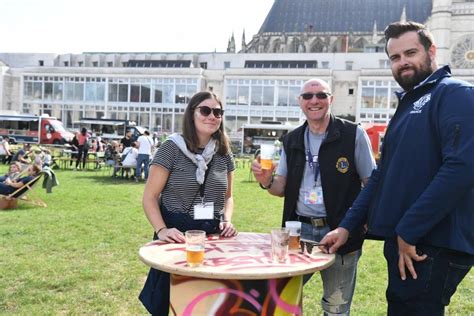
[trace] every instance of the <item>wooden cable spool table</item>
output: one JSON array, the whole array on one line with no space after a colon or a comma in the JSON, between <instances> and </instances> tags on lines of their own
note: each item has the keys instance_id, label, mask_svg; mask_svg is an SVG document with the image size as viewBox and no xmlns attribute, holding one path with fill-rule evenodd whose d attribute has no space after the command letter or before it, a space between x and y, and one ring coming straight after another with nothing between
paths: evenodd
<instances>
[{"instance_id":1,"label":"wooden cable spool table","mask_svg":"<svg viewBox=\"0 0 474 316\"><path fill-rule=\"evenodd\" d=\"M149 266L171 274L170 304L172 312L176 315L190 316L195 315L302 315L302 293L303 287L302 276L329 267L334 261L336 257L332 254L325 254L315 249L311 255L290 251L289 257L286 263L272 262L271 252L270 235L258 233L240 233L234 238L210 237L206 240L204 265L197 267L188 267L186 261L186 249L185 244L176 244L157 241L150 242L140 248L139 253L140 259Z\"/></svg>"}]
</instances>

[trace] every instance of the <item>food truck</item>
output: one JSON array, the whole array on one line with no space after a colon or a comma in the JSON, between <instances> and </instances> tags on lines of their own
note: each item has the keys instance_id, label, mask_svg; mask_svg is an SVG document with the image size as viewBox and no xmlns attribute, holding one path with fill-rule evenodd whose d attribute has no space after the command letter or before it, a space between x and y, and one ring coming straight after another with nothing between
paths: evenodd
<instances>
[{"instance_id":1,"label":"food truck","mask_svg":"<svg viewBox=\"0 0 474 316\"><path fill-rule=\"evenodd\" d=\"M48 144L53 144L57 145L69 143L75 135L65 129L61 121L46 114L40 116L24 114L4 114L0 113L0 137L8 136L11 143L25 143Z\"/></svg>"}]
</instances>

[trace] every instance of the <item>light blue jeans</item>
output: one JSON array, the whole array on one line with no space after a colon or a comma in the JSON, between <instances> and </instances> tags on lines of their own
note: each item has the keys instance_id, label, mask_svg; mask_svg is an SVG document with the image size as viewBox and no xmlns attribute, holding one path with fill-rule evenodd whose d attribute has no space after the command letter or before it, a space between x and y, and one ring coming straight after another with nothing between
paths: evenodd
<instances>
[{"instance_id":1,"label":"light blue jeans","mask_svg":"<svg viewBox=\"0 0 474 316\"><path fill-rule=\"evenodd\" d=\"M363 251L359 250L343 255L336 254L335 262L327 269L320 271L324 291L321 303L324 315L349 315L352 299L354 293L355 287L357 267L357 263ZM302 238L311 239L319 242L323 236L331 230L328 226L319 228L314 227L306 223L302 223L302 229L301 234ZM305 284L312 276L313 274L305 275L303 279Z\"/></svg>"}]
</instances>

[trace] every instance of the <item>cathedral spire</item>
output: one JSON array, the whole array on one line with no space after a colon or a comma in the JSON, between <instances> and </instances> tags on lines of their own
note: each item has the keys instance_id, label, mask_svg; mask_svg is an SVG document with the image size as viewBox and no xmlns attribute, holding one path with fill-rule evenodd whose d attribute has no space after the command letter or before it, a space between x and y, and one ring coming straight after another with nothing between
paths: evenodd
<instances>
[{"instance_id":1,"label":"cathedral spire","mask_svg":"<svg viewBox=\"0 0 474 316\"><path fill-rule=\"evenodd\" d=\"M375 19L374 22L372 34L372 43L375 44L376 44L377 40L377 23Z\"/></svg>"},{"instance_id":2,"label":"cathedral spire","mask_svg":"<svg viewBox=\"0 0 474 316\"><path fill-rule=\"evenodd\" d=\"M231 53L235 53L236 49L235 48L235 41L234 34L232 31L232 35L228 43L227 52Z\"/></svg>"},{"instance_id":3,"label":"cathedral spire","mask_svg":"<svg viewBox=\"0 0 474 316\"><path fill-rule=\"evenodd\" d=\"M406 22L407 20L406 10L406 6L404 4L402 11L401 17L400 18L400 22Z\"/></svg>"},{"instance_id":4,"label":"cathedral spire","mask_svg":"<svg viewBox=\"0 0 474 316\"><path fill-rule=\"evenodd\" d=\"M241 51L242 53L246 53L247 51L247 46L245 36L245 29L243 29L242 37L241 46Z\"/></svg>"}]
</instances>

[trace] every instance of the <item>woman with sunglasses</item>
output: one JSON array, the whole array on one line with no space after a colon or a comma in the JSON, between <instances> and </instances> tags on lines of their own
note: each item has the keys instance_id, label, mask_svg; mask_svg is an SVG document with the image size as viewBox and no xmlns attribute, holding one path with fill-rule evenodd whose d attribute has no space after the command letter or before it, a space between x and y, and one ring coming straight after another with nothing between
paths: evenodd
<instances>
[{"instance_id":1,"label":"woman with sunglasses","mask_svg":"<svg viewBox=\"0 0 474 316\"><path fill-rule=\"evenodd\" d=\"M216 95L210 92L198 92L190 100L184 113L182 134L173 134L158 149L151 164L149 177L144 190L143 205L145 213L155 233L153 238L172 243L181 243L185 242L184 231L194 229L203 230L210 234L219 234L225 237L230 237L238 234L231 222L233 210L232 183L235 168L230 149L230 143L224 129L222 103ZM169 307L169 274L150 268L149 276L139 298L150 313L158 315L167 315Z\"/></svg>"}]
</instances>

